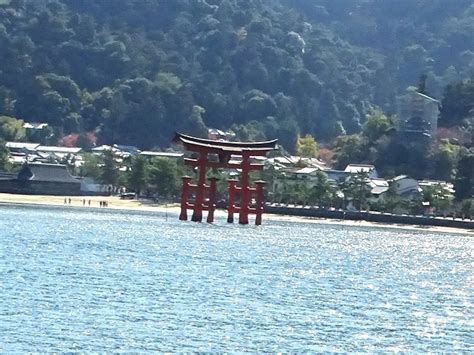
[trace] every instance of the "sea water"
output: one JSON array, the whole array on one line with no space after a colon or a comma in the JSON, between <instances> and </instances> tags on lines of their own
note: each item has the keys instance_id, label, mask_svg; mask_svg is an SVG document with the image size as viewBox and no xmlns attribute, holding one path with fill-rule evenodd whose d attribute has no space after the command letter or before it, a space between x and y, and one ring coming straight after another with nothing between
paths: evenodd
<instances>
[{"instance_id":1,"label":"sea water","mask_svg":"<svg viewBox=\"0 0 474 355\"><path fill-rule=\"evenodd\" d=\"M474 352L474 279L473 266L474 236L465 235L268 220L261 227L230 225L218 218L215 224L179 222L174 214L124 212L108 210L99 211L86 208L36 208L0 206L0 352L5 353L17 352L114 351L132 352L145 351L267 352L282 351L359 351Z\"/></svg>"}]
</instances>

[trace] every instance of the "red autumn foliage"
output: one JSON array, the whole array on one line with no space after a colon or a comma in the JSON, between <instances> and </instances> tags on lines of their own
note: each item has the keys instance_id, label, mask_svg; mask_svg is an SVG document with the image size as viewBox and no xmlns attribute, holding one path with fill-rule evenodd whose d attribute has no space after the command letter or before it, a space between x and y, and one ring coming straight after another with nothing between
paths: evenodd
<instances>
[{"instance_id":1,"label":"red autumn foliage","mask_svg":"<svg viewBox=\"0 0 474 355\"><path fill-rule=\"evenodd\" d=\"M457 141L460 145L464 145L469 142L469 135L463 130L459 127L453 127L449 128L443 127L439 127L437 133L437 137L440 141L442 139L447 139L451 141L453 140Z\"/></svg>"},{"instance_id":2,"label":"red autumn foliage","mask_svg":"<svg viewBox=\"0 0 474 355\"><path fill-rule=\"evenodd\" d=\"M333 159L334 155L335 154L333 150L326 148L321 148L319 151L319 159L321 160L329 166L330 166Z\"/></svg>"},{"instance_id":3,"label":"red autumn foliage","mask_svg":"<svg viewBox=\"0 0 474 355\"><path fill-rule=\"evenodd\" d=\"M76 133L72 133L74 134L70 134L63 137L61 142L63 147L77 147L77 143L79 138L80 138L80 135ZM92 146L95 146L97 141L97 137L95 133L96 132L88 132L81 138L85 138Z\"/></svg>"},{"instance_id":4,"label":"red autumn foliage","mask_svg":"<svg viewBox=\"0 0 474 355\"><path fill-rule=\"evenodd\" d=\"M77 139L79 138L79 134L77 134L73 133L75 134L70 134L63 137L62 140L62 146L67 147L75 147L76 145Z\"/></svg>"}]
</instances>

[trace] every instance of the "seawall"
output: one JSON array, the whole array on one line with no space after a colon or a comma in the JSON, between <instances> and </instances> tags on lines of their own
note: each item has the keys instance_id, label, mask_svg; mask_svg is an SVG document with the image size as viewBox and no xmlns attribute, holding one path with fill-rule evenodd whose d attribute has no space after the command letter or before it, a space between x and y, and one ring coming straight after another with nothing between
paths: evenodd
<instances>
[{"instance_id":1,"label":"seawall","mask_svg":"<svg viewBox=\"0 0 474 355\"><path fill-rule=\"evenodd\" d=\"M356 211L328 210L320 208L281 206L270 206L266 205L264 208L264 213L296 216L322 218L346 220L377 222L388 224L403 224L412 225L433 226L457 228L468 229L474 230L474 220L456 218L458 219L435 217L400 215L374 212Z\"/></svg>"}]
</instances>

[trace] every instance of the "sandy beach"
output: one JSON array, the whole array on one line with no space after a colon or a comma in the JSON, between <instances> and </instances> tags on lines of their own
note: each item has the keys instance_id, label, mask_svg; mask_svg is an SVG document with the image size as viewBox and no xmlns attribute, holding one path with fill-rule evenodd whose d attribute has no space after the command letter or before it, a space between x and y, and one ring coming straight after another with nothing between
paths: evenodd
<instances>
[{"instance_id":1,"label":"sandy beach","mask_svg":"<svg viewBox=\"0 0 474 355\"><path fill-rule=\"evenodd\" d=\"M158 211L166 208L178 210L178 205L176 204L165 205L152 203L144 200L135 200L121 199L117 196L73 196L69 197L61 196L39 195L30 195L10 194L0 193L0 203L7 204L26 204L45 205L83 207L100 207L100 201L106 201L108 204L107 208L117 209ZM71 201L69 204L69 198Z\"/></svg>"},{"instance_id":2,"label":"sandy beach","mask_svg":"<svg viewBox=\"0 0 474 355\"><path fill-rule=\"evenodd\" d=\"M0 193L0 205L16 205L21 204L38 206L66 206L86 208L93 208L95 211L100 208L100 201L105 201L109 204L106 209L115 209L132 211L167 212L179 214L179 204L159 204L144 200L129 200L121 199L117 196L70 196L71 202L69 205L69 197L61 196L39 195L30 195L10 194ZM422 226L399 224L386 224L364 221L342 220L279 215L266 213L263 220L275 220L293 222L322 223L332 225L402 229L416 231L429 231L447 233L453 233L474 236L474 231L458 228L431 226ZM216 216L225 216L226 212L222 210L216 210ZM250 223L254 223L251 218Z\"/></svg>"}]
</instances>

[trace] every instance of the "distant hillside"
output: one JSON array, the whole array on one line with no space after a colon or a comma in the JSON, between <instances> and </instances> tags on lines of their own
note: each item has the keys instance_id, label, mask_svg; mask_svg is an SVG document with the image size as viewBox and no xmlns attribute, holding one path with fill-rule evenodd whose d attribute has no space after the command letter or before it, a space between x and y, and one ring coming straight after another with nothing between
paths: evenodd
<instances>
[{"instance_id":1,"label":"distant hillside","mask_svg":"<svg viewBox=\"0 0 474 355\"><path fill-rule=\"evenodd\" d=\"M440 99L446 86L467 78L474 67L474 6L471 1L419 0L382 1L370 0L335 1L331 0L137 0L120 1L100 0L12 0L0 1L0 115L14 116L29 121L42 121L56 127L56 135L96 131L99 143L117 143L137 145L142 148L167 147L175 130L203 136L207 127L233 128L241 139L278 138L287 149L293 149L297 134L311 134L320 140L329 140L340 134L358 132L368 110L376 104L389 114L396 111L395 98L409 85L417 85L420 74L427 74L427 91Z\"/></svg>"}]
</instances>

